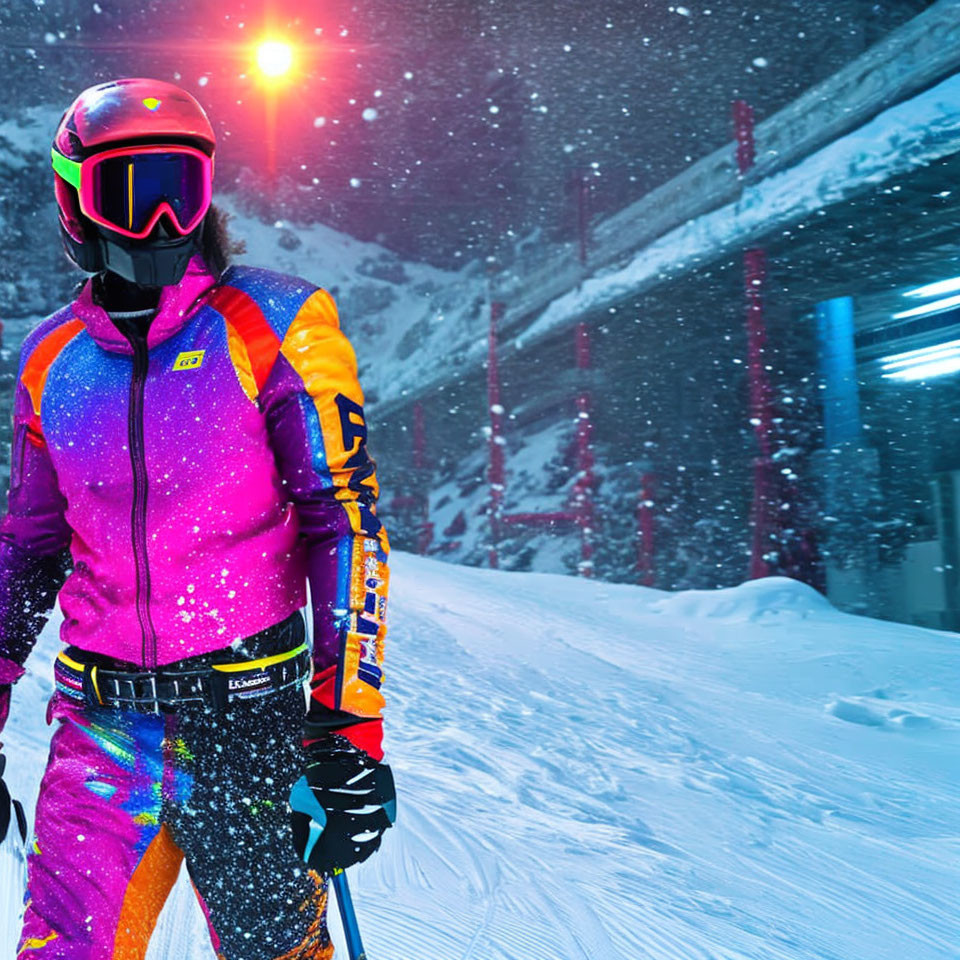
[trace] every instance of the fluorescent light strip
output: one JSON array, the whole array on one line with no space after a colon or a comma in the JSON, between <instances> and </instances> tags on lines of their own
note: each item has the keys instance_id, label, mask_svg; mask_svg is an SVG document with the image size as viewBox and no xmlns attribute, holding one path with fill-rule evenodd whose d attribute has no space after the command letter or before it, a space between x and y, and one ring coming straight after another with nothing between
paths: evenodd
<instances>
[{"instance_id":1,"label":"fluorescent light strip","mask_svg":"<svg viewBox=\"0 0 960 960\"><path fill-rule=\"evenodd\" d=\"M949 358L929 363L921 364L905 369L890 373L883 374L883 378L897 380L903 382L926 380L960 371L960 354Z\"/></svg>"},{"instance_id":2,"label":"fluorescent light strip","mask_svg":"<svg viewBox=\"0 0 960 960\"><path fill-rule=\"evenodd\" d=\"M926 298L951 293L955 291L960 291L960 277L953 278L928 284L912 290L903 293L903 296L914 298Z\"/></svg>"},{"instance_id":3,"label":"fluorescent light strip","mask_svg":"<svg viewBox=\"0 0 960 960\"><path fill-rule=\"evenodd\" d=\"M892 314L892 319L903 319L943 311L955 307L960 306L960 295L950 297L938 300L904 311Z\"/></svg>"},{"instance_id":4,"label":"fluorescent light strip","mask_svg":"<svg viewBox=\"0 0 960 960\"><path fill-rule=\"evenodd\" d=\"M960 339L953 340L888 356L881 358L881 363L886 364L912 359L922 359L933 353L948 349L960 347Z\"/></svg>"},{"instance_id":5,"label":"fluorescent light strip","mask_svg":"<svg viewBox=\"0 0 960 960\"><path fill-rule=\"evenodd\" d=\"M908 369L915 366L940 360L951 356L960 355L960 349L954 347L947 349L932 351L921 356L910 358L903 360L882 363L883 369L886 371L898 369Z\"/></svg>"}]
</instances>

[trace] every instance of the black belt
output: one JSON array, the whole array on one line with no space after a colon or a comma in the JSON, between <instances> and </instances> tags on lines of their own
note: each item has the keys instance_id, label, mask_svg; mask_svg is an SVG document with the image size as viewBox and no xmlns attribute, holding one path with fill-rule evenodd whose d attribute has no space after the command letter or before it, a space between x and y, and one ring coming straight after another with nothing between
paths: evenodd
<instances>
[{"instance_id":1,"label":"black belt","mask_svg":"<svg viewBox=\"0 0 960 960\"><path fill-rule=\"evenodd\" d=\"M153 671L131 672L109 669L94 663L82 663L62 651L55 661L56 688L62 695L88 704L143 713L172 712L184 705L204 705L219 710L225 709L230 701L257 698L300 684L309 676L311 657L306 642L288 651L253 660L224 663L210 663L196 669L179 669L174 665Z\"/></svg>"}]
</instances>

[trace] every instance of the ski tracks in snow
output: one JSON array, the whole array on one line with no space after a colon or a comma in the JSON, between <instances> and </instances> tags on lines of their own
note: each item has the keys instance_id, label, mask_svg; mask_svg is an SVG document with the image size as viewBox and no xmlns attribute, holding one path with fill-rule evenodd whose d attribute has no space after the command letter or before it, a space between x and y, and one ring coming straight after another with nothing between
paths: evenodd
<instances>
[{"instance_id":1,"label":"ski tracks in snow","mask_svg":"<svg viewBox=\"0 0 960 960\"><path fill-rule=\"evenodd\" d=\"M905 960L957 960L960 925L952 906L960 876L960 773L956 764L960 710L953 636L841 616L797 584L774 580L729 591L677 595L548 575L495 573L394 554L387 673L387 749L398 782L399 820L378 855L349 873L370 960ZM211 960L189 887L181 886L165 911L148 959ZM30 797L47 733L19 704L8 739L37 761L15 787ZM25 687L37 712L52 643L48 636Z\"/></svg>"},{"instance_id":2,"label":"ski tracks in snow","mask_svg":"<svg viewBox=\"0 0 960 960\"><path fill-rule=\"evenodd\" d=\"M960 926L948 903L960 869L946 838L960 834L957 769L942 763L958 743L946 725L883 728L901 740L869 740L879 731L840 721L827 705L892 680L918 687L952 674L935 672L953 658L956 638L839 615L804 587L782 581L730 591L670 597L636 588L549 577L448 568L434 581L435 562L403 557L395 581L395 687L401 700L392 728L394 756L405 756L408 803L429 804L463 826L456 858L470 887L457 920L469 957L617 958L795 960L955 960ZM503 863L500 884L477 903L476 858ZM522 890L523 902L536 905L529 918L505 901ZM416 837L419 850L441 836L428 828ZM955 706L957 702L956 684L939 693Z\"/></svg>"}]
</instances>

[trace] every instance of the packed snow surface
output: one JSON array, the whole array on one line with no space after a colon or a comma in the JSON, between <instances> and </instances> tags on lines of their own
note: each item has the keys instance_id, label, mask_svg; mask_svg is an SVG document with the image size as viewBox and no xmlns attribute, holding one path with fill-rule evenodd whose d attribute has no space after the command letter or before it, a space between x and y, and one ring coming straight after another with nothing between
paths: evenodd
<instances>
[{"instance_id":1,"label":"packed snow surface","mask_svg":"<svg viewBox=\"0 0 960 960\"><path fill-rule=\"evenodd\" d=\"M731 590L674 594L553 575L489 571L394 554L389 659L389 752L401 795L400 821L373 860L349 872L370 960L614 960L957 960L960 933L955 897L960 885L960 698L957 636L839 614L809 588L780 578L756 582ZM56 629L50 625L17 692L6 740L14 792L33 801L49 735L43 721ZM166 910L148 956L211 960L201 919L182 883Z\"/></svg>"}]
</instances>

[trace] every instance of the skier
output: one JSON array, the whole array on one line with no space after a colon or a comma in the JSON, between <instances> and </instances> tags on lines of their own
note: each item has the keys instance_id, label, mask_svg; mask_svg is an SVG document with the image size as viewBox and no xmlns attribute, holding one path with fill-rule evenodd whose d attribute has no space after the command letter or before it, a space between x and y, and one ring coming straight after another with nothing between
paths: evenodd
<instances>
[{"instance_id":1,"label":"skier","mask_svg":"<svg viewBox=\"0 0 960 960\"><path fill-rule=\"evenodd\" d=\"M380 745L388 540L374 510L379 488L370 456L355 358L329 294L303 280L262 269L227 267L222 218L211 202L215 134L201 106L182 89L154 79L120 79L85 90L65 113L51 152L63 243L69 256L89 277L74 301L39 324L24 341L17 380L8 511L0 526L0 726L6 717L11 689L58 595L64 619L48 721L57 723L38 801L20 953L48 960L142 958L166 897L184 864L207 917L215 952L228 960L327 960L333 953L326 926L327 874L367 858L379 845L395 795ZM291 787L304 775L327 820L319 842L288 810ZM309 581L314 639L309 650L302 615Z\"/></svg>"}]
</instances>

